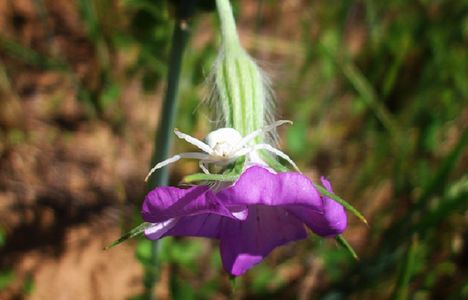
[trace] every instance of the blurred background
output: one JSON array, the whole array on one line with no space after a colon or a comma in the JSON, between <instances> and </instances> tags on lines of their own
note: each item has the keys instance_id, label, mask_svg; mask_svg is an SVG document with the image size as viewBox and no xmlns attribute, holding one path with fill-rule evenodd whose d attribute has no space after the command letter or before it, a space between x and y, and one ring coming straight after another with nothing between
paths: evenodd
<instances>
[{"instance_id":1,"label":"blurred background","mask_svg":"<svg viewBox=\"0 0 468 300\"><path fill-rule=\"evenodd\" d=\"M294 120L294 125L280 130L281 146L314 181L322 174L332 181L335 192L359 209L369 221L369 228L349 214L350 226L344 235L361 258L357 262L333 241L313 237L275 250L266 260L237 281L235 295L231 296L231 284L221 265L216 241L166 238L160 248L160 278L154 292L158 299L413 299L468 299L468 154L466 150L468 115L468 2L461 0L374 1L370 0L318 1L290 0L234 0L241 42L269 73L277 96L279 118ZM169 48L174 22L173 5L184 5L184 1L140 0L0 0L0 299L143 299L151 243L137 238L105 252L103 247L140 222L138 211L145 193L144 178L148 170L165 84ZM191 36L182 65L176 125L181 130L202 139L210 130L208 109L200 104L206 93L205 80L219 47L218 25L213 1L201 1L192 21ZM183 176L195 172L198 164L187 159L171 166L171 184L178 184ZM171 152L190 150L188 145L176 140Z\"/></svg>"}]
</instances>

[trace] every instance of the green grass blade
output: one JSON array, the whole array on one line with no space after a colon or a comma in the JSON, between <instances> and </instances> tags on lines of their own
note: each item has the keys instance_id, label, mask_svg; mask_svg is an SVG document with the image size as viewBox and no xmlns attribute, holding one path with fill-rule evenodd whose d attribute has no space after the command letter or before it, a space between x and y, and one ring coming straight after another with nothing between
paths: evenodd
<instances>
[{"instance_id":1,"label":"green grass blade","mask_svg":"<svg viewBox=\"0 0 468 300\"><path fill-rule=\"evenodd\" d=\"M133 238L143 233L145 229L149 227L152 224L145 222L132 229L126 233L118 239L110 244L103 249L106 250L107 250L131 238Z\"/></svg>"},{"instance_id":2,"label":"green grass blade","mask_svg":"<svg viewBox=\"0 0 468 300\"><path fill-rule=\"evenodd\" d=\"M399 138L399 129L396 122L391 114L383 104L383 102L378 98L377 93L372 85L357 66L353 63L351 59L346 57L337 59L338 64L342 69L343 73L357 91L365 103L371 110L381 123L392 136L398 140Z\"/></svg>"},{"instance_id":3,"label":"green grass blade","mask_svg":"<svg viewBox=\"0 0 468 300\"><path fill-rule=\"evenodd\" d=\"M395 288L392 299L401 300L408 299L409 285L412 274L414 273L416 256L416 252L418 245L418 241L415 235L412 240L408 246L406 250L406 254L404 258L400 273L398 276L397 282Z\"/></svg>"},{"instance_id":4,"label":"green grass blade","mask_svg":"<svg viewBox=\"0 0 468 300\"><path fill-rule=\"evenodd\" d=\"M341 235L339 235L335 238L339 245L341 246L349 252L349 253L355 260L359 260L359 258L355 251L345 238Z\"/></svg>"}]
</instances>

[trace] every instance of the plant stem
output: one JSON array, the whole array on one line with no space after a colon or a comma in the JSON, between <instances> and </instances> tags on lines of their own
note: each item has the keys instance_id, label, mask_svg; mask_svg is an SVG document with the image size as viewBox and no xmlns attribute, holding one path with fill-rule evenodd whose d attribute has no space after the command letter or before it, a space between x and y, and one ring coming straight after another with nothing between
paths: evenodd
<instances>
[{"instance_id":1,"label":"plant stem","mask_svg":"<svg viewBox=\"0 0 468 300\"><path fill-rule=\"evenodd\" d=\"M231 5L229 0L216 0L218 12L220 19L221 27L221 31L223 38L223 43L225 43L224 51L229 51L234 49L237 51L240 44L239 39L237 32L236 25L232 10Z\"/></svg>"},{"instance_id":2,"label":"plant stem","mask_svg":"<svg viewBox=\"0 0 468 300\"><path fill-rule=\"evenodd\" d=\"M167 158L172 142L172 137L176 113L176 105L178 93L178 88L183 56L189 38L190 32L187 21L191 15L194 9L187 10L185 6L185 12L177 14L175 25L172 37L172 41L168 66L169 64L167 84L160 120L154 146L154 150L151 162L152 166L158 162ZM153 241L151 247L151 256L149 265L146 266L144 282L145 288L145 299L155 300L154 287L159 275L158 271L159 267L158 254L160 246L158 241ZM168 168L164 167L155 172L148 182L148 189L168 184Z\"/></svg>"},{"instance_id":3,"label":"plant stem","mask_svg":"<svg viewBox=\"0 0 468 300\"><path fill-rule=\"evenodd\" d=\"M164 100L161 113L160 123L154 145L154 150L151 162L152 166L161 161L167 158L171 145L176 112L176 101L178 93L179 76L181 69L181 64L183 55L189 35L186 23L182 21L178 21L175 26L172 41L171 52L169 60L168 81ZM168 167L164 167L154 172L148 181L148 186L150 189L157 186L166 185L168 182Z\"/></svg>"}]
</instances>

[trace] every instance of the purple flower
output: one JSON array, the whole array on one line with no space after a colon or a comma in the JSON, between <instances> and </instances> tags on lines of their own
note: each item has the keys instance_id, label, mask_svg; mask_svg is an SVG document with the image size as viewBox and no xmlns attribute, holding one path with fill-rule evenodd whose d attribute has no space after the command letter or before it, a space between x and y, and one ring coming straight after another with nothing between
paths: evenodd
<instances>
[{"instance_id":1,"label":"purple flower","mask_svg":"<svg viewBox=\"0 0 468 300\"><path fill-rule=\"evenodd\" d=\"M305 225L318 235L326 237L336 236L344 231L347 225L347 218L343 207L331 199L321 196L308 178L297 172L274 173L263 167L253 166L244 171L235 183L216 192L208 186L197 186L185 189L170 187L159 187L151 191L145 198L142 209L143 220L154 224L145 230L146 237L153 240L166 236L192 236L219 239L222 260L225 270L236 276L241 275L264 259L274 248L296 240L306 239L307 235ZM331 184L322 177L322 184L331 192Z\"/></svg>"}]
</instances>

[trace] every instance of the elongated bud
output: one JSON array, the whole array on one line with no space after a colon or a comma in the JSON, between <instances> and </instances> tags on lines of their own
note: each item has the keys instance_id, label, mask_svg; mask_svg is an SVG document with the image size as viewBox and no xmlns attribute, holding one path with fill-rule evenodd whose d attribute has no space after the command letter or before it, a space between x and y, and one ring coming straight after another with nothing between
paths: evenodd
<instances>
[{"instance_id":1,"label":"elongated bud","mask_svg":"<svg viewBox=\"0 0 468 300\"><path fill-rule=\"evenodd\" d=\"M218 114L222 115L222 121L221 127L230 127L235 129L244 136L253 131L262 127L267 123L271 123L273 121L270 115L272 108L272 98L268 87L268 83L264 76L262 71L244 49L240 43L231 7L229 0L216 0L221 25L222 45L212 73L215 88L213 97L218 109ZM264 137L260 136L255 139L256 144L262 142Z\"/></svg>"}]
</instances>

